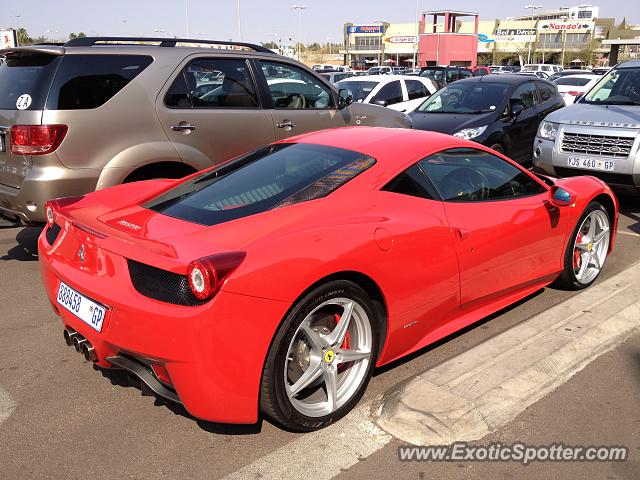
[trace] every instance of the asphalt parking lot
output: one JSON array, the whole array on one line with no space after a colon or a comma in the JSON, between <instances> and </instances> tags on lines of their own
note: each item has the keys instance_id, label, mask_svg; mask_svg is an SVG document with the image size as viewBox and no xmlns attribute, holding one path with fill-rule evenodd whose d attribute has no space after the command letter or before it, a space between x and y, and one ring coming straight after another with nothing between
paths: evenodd
<instances>
[{"instance_id":1,"label":"asphalt parking lot","mask_svg":"<svg viewBox=\"0 0 640 480\"><path fill-rule=\"evenodd\" d=\"M35 247L38 227L0 229L0 288L3 293L0 322L0 478L14 479L51 478L222 478L305 435L286 432L264 420L257 425L241 426L212 424L191 418L184 410L144 395L118 371L99 371L64 343L60 321L54 315L41 286ZM528 478L638 478L640 447L640 413L637 408L640 397L640 336L636 335L613 351L595 361L558 390L531 407L503 429L491 434L491 441L517 441L542 444L554 442L628 445L631 457L625 464L565 464L557 468L548 464L517 468L508 464L401 464L397 459L398 442L394 441L341 474L341 478L374 478L389 477L425 479L436 478ZM377 372L362 402L368 402L400 382L441 363L570 298L571 293L547 288L497 315ZM640 201L636 198L623 198L616 249L595 286L640 260ZM290 460L291 478L305 478L305 470L293 455Z\"/></svg>"}]
</instances>

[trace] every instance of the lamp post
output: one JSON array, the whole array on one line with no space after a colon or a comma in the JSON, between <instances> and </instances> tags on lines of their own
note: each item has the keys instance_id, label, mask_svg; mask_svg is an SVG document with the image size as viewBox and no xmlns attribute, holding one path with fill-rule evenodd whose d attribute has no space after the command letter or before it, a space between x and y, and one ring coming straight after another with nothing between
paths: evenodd
<instances>
[{"instance_id":1,"label":"lamp post","mask_svg":"<svg viewBox=\"0 0 640 480\"><path fill-rule=\"evenodd\" d=\"M237 23L238 37L240 42L242 42L241 18L241 5L240 0L237 0Z\"/></svg>"},{"instance_id":2,"label":"lamp post","mask_svg":"<svg viewBox=\"0 0 640 480\"><path fill-rule=\"evenodd\" d=\"M535 10L543 8L542 5L535 5L529 4L523 8L532 10L531 18L532 22L534 21L535 11ZM529 39L528 54L527 63L531 63L531 47L532 45L531 34L529 34Z\"/></svg>"},{"instance_id":3,"label":"lamp post","mask_svg":"<svg viewBox=\"0 0 640 480\"><path fill-rule=\"evenodd\" d=\"M307 5L297 5L297 4L290 7L294 10L298 10L298 61L300 62L302 61L301 54L302 47L301 44L301 12L306 9L307 9Z\"/></svg>"},{"instance_id":4,"label":"lamp post","mask_svg":"<svg viewBox=\"0 0 640 480\"><path fill-rule=\"evenodd\" d=\"M187 39L189 36L189 23L188 4L188 0L185 0L185 19L186 35Z\"/></svg>"},{"instance_id":5,"label":"lamp post","mask_svg":"<svg viewBox=\"0 0 640 480\"><path fill-rule=\"evenodd\" d=\"M419 10L419 0L416 0L416 9L415 13L416 29L416 33L414 41L414 47L413 62L412 66L414 70L418 67L416 66L417 58L417 54L419 46L419 27L420 23Z\"/></svg>"}]
</instances>

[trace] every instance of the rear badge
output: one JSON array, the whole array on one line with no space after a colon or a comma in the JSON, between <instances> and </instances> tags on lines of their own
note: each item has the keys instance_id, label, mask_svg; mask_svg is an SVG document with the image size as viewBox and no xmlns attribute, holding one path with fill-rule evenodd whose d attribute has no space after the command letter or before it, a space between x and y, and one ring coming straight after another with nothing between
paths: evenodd
<instances>
[{"instance_id":1,"label":"rear badge","mask_svg":"<svg viewBox=\"0 0 640 480\"><path fill-rule=\"evenodd\" d=\"M28 94L23 94L18 97L16 101L16 108L19 110L24 110L28 109L32 102L32 97Z\"/></svg>"},{"instance_id":2,"label":"rear badge","mask_svg":"<svg viewBox=\"0 0 640 480\"><path fill-rule=\"evenodd\" d=\"M85 263L84 262L86 258L85 251L85 247L83 243L77 253L79 259L81 263Z\"/></svg>"},{"instance_id":3,"label":"rear badge","mask_svg":"<svg viewBox=\"0 0 640 480\"><path fill-rule=\"evenodd\" d=\"M141 230L142 227L138 225L128 222L124 220L121 220L117 222L117 224L136 231Z\"/></svg>"}]
</instances>

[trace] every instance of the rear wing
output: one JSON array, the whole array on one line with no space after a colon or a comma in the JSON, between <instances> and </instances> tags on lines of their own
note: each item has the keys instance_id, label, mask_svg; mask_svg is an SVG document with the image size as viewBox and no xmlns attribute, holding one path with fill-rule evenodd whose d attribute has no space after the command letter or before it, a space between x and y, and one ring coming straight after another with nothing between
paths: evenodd
<instances>
[{"instance_id":1,"label":"rear wing","mask_svg":"<svg viewBox=\"0 0 640 480\"><path fill-rule=\"evenodd\" d=\"M8 48L4 49L0 49L0 56L7 56L24 53L36 53L53 55L60 56L65 54L65 50L63 47L55 45L34 45L32 46L24 46Z\"/></svg>"}]
</instances>

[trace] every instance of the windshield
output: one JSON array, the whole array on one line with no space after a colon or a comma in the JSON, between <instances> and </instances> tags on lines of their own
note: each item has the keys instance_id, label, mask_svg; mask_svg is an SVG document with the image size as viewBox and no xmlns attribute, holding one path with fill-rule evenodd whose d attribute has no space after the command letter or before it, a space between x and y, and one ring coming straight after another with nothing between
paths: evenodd
<instances>
[{"instance_id":1,"label":"windshield","mask_svg":"<svg viewBox=\"0 0 640 480\"><path fill-rule=\"evenodd\" d=\"M298 143L271 144L210 171L197 175L147 203L144 207L163 214L190 222L209 226L264 212L269 210L323 197L335 190L374 164L374 159L357 152L328 146Z\"/></svg>"},{"instance_id":2,"label":"windshield","mask_svg":"<svg viewBox=\"0 0 640 480\"><path fill-rule=\"evenodd\" d=\"M586 103L593 103L613 105L640 105L640 67L622 68L615 69L604 75L585 97L583 101Z\"/></svg>"},{"instance_id":3,"label":"windshield","mask_svg":"<svg viewBox=\"0 0 640 480\"><path fill-rule=\"evenodd\" d=\"M373 67L368 70L367 71L368 74L373 75L380 73L381 69L381 67Z\"/></svg>"},{"instance_id":4,"label":"windshield","mask_svg":"<svg viewBox=\"0 0 640 480\"><path fill-rule=\"evenodd\" d=\"M337 82L336 87L340 89L346 89L350 90L353 96L353 100L357 102L363 102L369 95L372 91L378 84L377 82L361 81L351 81L345 80Z\"/></svg>"},{"instance_id":5,"label":"windshield","mask_svg":"<svg viewBox=\"0 0 640 480\"><path fill-rule=\"evenodd\" d=\"M43 110L51 82L62 56L29 52L11 54L5 57L0 56L0 110Z\"/></svg>"},{"instance_id":6,"label":"windshield","mask_svg":"<svg viewBox=\"0 0 640 480\"><path fill-rule=\"evenodd\" d=\"M420 73L420 76L425 77L431 78L439 82L443 81L444 77L445 70L441 68L425 68L427 69L423 69Z\"/></svg>"},{"instance_id":7,"label":"windshield","mask_svg":"<svg viewBox=\"0 0 640 480\"><path fill-rule=\"evenodd\" d=\"M462 114L471 113L481 113L490 112L500 108L504 102L508 91L510 87L508 84L494 83L469 82L467 83L458 83L452 84L440 90L426 100L417 110L426 113L458 113Z\"/></svg>"}]
</instances>

